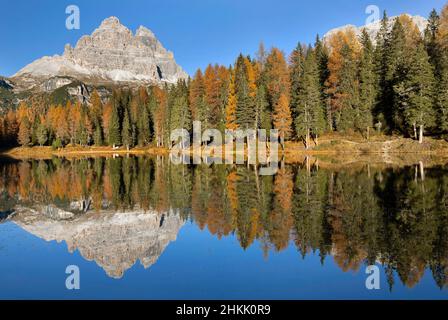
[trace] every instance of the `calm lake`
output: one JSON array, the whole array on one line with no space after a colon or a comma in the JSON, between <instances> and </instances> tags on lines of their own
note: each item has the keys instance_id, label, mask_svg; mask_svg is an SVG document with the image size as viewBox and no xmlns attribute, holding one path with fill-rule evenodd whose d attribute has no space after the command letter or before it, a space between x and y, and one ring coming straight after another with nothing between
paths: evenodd
<instances>
[{"instance_id":1,"label":"calm lake","mask_svg":"<svg viewBox=\"0 0 448 320\"><path fill-rule=\"evenodd\" d=\"M382 163L337 164L328 159L308 159L280 165L276 176L260 176L253 165L175 165L163 157L113 157L85 159L14 160L0 159L0 298L65 299L105 298L150 299L437 299L448 299L448 165L398 165ZM379 267L380 290L366 289L366 267L373 264ZM66 288L67 266L79 267L80 290L70 290Z\"/></svg>"}]
</instances>

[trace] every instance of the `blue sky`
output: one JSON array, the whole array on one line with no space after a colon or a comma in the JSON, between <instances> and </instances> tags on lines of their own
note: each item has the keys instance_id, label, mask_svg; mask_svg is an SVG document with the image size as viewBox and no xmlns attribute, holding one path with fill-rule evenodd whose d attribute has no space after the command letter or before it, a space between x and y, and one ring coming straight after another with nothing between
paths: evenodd
<instances>
[{"instance_id":1,"label":"blue sky","mask_svg":"<svg viewBox=\"0 0 448 320\"><path fill-rule=\"evenodd\" d=\"M10 76L27 64L44 55L61 54L66 43L74 45L82 35L91 33L105 18L113 15L118 17L122 23L134 31L140 25L144 25L153 31L165 47L174 52L176 60L191 76L198 67L204 68L208 63L231 64L240 52L253 55L262 40L267 47L275 46L289 53L299 41L308 43L313 42L316 34L323 34L332 28L347 24L363 25L368 15L364 12L367 6L373 4L393 15L403 13L418 14L426 17L432 8L441 9L448 0L269 0L129 0L125 1L113 0L43 0L39 1L19 0L10 1L2 0L0 6L0 75ZM65 9L70 4L78 5L81 12L81 30L66 30L65 25L66 16Z\"/></svg>"}]
</instances>

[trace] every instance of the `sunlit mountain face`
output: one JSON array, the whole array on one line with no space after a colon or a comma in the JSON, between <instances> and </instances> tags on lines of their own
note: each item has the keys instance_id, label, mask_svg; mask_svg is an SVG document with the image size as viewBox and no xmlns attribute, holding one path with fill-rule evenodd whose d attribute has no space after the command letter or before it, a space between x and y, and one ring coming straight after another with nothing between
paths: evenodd
<instances>
[{"instance_id":1,"label":"sunlit mountain face","mask_svg":"<svg viewBox=\"0 0 448 320\"><path fill-rule=\"evenodd\" d=\"M75 259L80 265L93 260L95 267L85 267L90 282L118 290L119 285L164 279L165 288L150 293L153 297L211 297L215 296L238 297L239 293L265 293L265 297L308 297L329 297L320 295L326 287L331 298L363 297L366 266L376 264L382 269L383 297L411 294L428 296L428 292L446 296L448 267L448 166L442 161L427 160L401 164L358 161L349 164L331 159L306 158L281 163L275 176L260 176L255 165L174 165L165 157L117 157L70 160L58 158L42 160L1 160L0 169L0 264L0 278L17 276L32 269L33 263L46 258L50 269L65 259ZM6 285L0 289L2 297L14 296L15 286L5 280ZM89 287L87 297L102 297L100 293ZM19 255L23 264L16 268L11 267ZM189 280L203 283L189 290ZM263 291L269 280L277 285ZM210 284L223 281L218 290ZM43 273L41 277L54 275Z\"/></svg>"}]
</instances>

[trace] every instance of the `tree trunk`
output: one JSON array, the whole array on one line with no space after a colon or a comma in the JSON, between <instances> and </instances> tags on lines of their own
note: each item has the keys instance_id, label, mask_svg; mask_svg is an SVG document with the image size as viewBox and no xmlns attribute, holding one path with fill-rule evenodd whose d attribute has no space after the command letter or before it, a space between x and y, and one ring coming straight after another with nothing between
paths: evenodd
<instances>
[{"instance_id":1,"label":"tree trunk","mask_svg":"<svg viewBox=\"0 0 448 320\"><path fill-rule=\"evenodd\" d=\"M305 147L307 151L309 147L309 137L310 139L309 133L309 129L306 130L305 143Z\"/></svg>"},{"instance_id":2,"label":"tree trunk","mask_svg":"<svg viewBox=\"0 0 448 320\"><path fill-rule=\"evenodd\" d=\"M306 156L306 160L305 158L306 164L307 176L310 176L311 170L310 157L308 156Z\"/></svg>"},{"instance_id":3,"label":"tree trunk","mask_svg":"<svg viewBox=\"0 0 448 320\"><path fill-rule=\"evenodd\" d=\"M368 125L366 131L366 137L368 141L370 138L370 130L368 129L370 129Z\"/></svg>"},{"instance_id":4,"label":"tree trunk","mask_svg":"<svg viewBox=\"0 0 448 320\"><path fill-rule=\"evenodd\" d=\"M315 145L318 146L319 145L318 138L318 134L316 134L315 139Z\"/></svg>"},{"instance_id":5,"label":"tree trunk","mask_svg":"<svg viewBox=\"0 0 448 320\"><path fill-rule=\"evenodd\" d=\"M413 125L414 137L414 139L417 140L417 130L415 122Z\"/></svg>"},{"instance_id":6,"label":"tree trunk","mask_svg":"<svg viewBox=\"0 0 448 320\"><path fill-rule=\"evenodd\" d=\"M422 161L419 162L420 176L422 181L426 180L425 179L424 165Z\"/></svg>"},{"instance_id":7,"label":"tree trunk","mask_svg":"<svg viewBox=\"0 0 448 320\"><path fill-rule=\"evenodd\" d=\"M332 113L330 110L330 108L327 108L328 112L327 111L328 123L329 131L333 131Z\"/></svg>"},{"instance_id":8,"label":"tree trunk","mask_svg":"<svg viewBox=\"0 0 448 320\"><path fill-rule=\"evenodd\" d=\"M423 125L420 125L419 136L419 143L422 144L423 142L423 130L424 132L423 127Z\"/></svg>"}]
</instances>

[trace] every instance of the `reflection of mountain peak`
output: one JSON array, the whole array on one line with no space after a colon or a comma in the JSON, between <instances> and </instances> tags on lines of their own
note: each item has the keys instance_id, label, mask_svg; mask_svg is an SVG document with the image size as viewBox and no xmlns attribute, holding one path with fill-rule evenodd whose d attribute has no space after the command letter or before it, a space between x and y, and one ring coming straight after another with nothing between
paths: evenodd
<instances>
[{"instance_id":1,"label":"reflection of mountain peak","mask_svg":"<svg viewBox=\"0 0 448 320\"><path fill-rule=\"evenodd\" d=\"M171 241L175 241L178 233L184 222L175 211L163 214L152 211L146 212L141 211L92 213L78 216L71 220L56 220L34 210L20 208L13 221L28 232L48 241L56 240L58 242L65 241L70 252L78 250L83 257L88 260L93 260L104 269L109 276L115 278L121 278L126 270L130 268L139 260L146 269L154 264Z\"/></svg>"}]
</instances>

